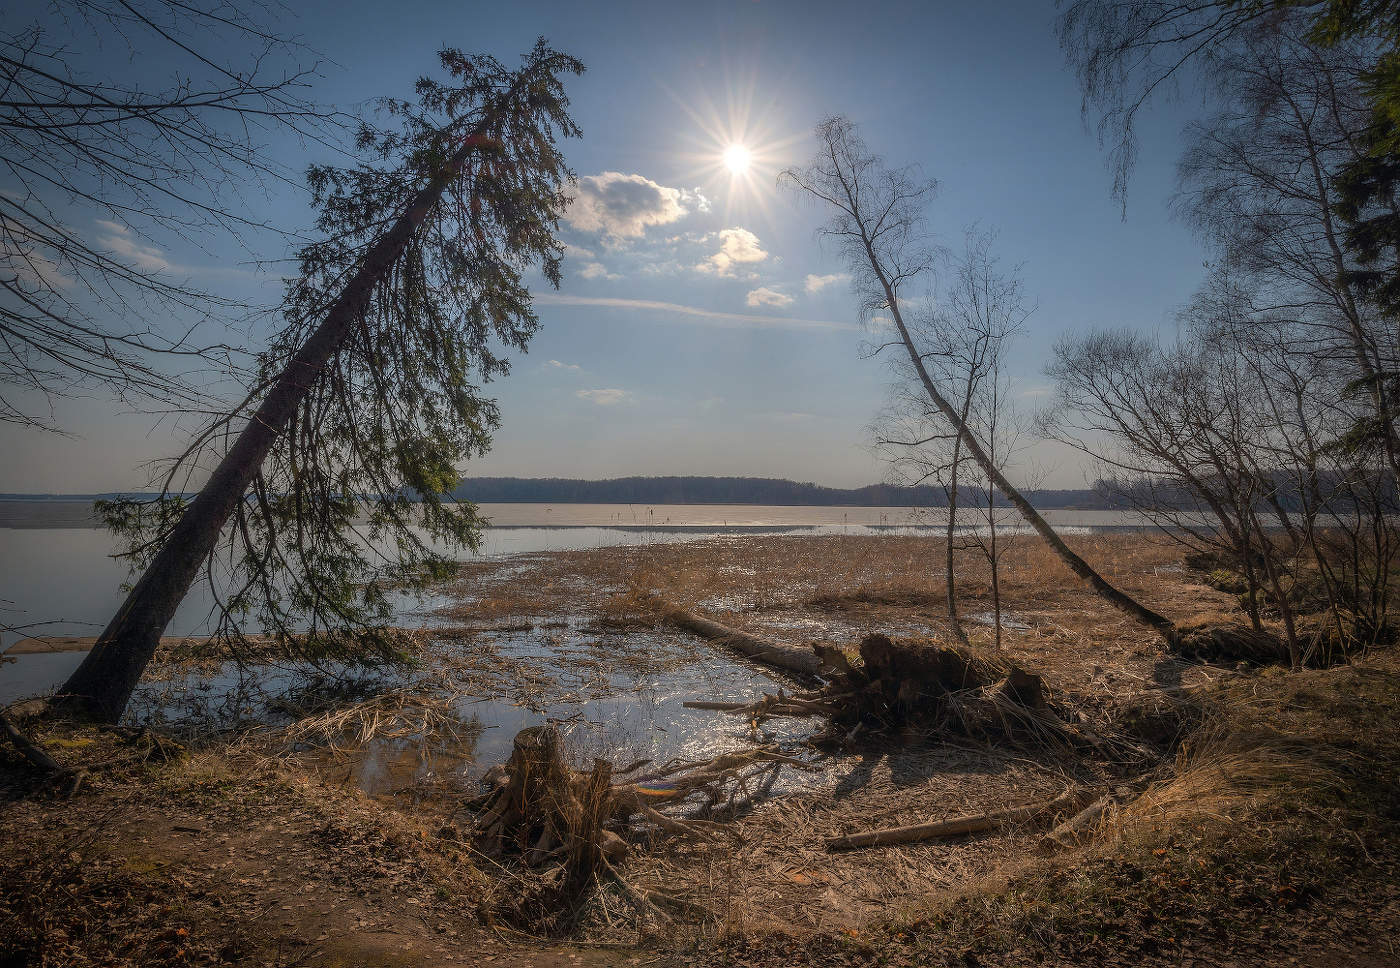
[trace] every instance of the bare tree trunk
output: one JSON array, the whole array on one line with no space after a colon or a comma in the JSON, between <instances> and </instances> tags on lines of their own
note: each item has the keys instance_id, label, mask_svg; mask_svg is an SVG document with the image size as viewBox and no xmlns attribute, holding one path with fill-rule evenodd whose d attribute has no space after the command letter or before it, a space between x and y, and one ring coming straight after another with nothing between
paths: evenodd
<instances>
[{"instance_id":1,"label":"bare tree trunk","mask_svg":"<svg viewBox=\"0 0 1400 968\"><path fill-rule=\"evenodd\" d=\"M933 186L913 184L907 171L883 169L877 157L869 154L851 124L838 116L821 122L817 132L825 144L808 170L788 169L781 178L836 210L823 233L839 240L852 264L866 309L889 313L921 386L988 480L999 489L1067 566L1099 595L1127 615L1161 635L1171 645L1181 638L1174 623L1113 586L1072 550L1000 470L970 428L933 379L903 317L898 287L929 266L913 240L918 236L922 204ZM865 173L874 171L873 184L864 181Z\"/></svg>"},{"instance_id":2,"label":"bare tree trunk","mask_svg":"<svg viewBox=\"0 0 1400 968\"><path fill-rule=\"evenodd\" d=\"M947 615L950 627L963 646L970 646L970 641L961 623L958 613L956 597L956 583L954 567L954 543L958 502L958 473L961 460L960 439L954 442L950 482L946 531L945 564L945 587Z\"/></svg>"},{"instance_id":3,"label":"bare tree trunk","mask_svg":"<svg viewBox=\"0 0 1400 968\"><path fill-rule=\"evenodd\" d=\"M897 297L870 240L866 236L864 244L871 267L886 295L888 309L913 367L930 399L949 422L978 466L1072 571L1113 606L1159 634L1170 643L1178 639L1176 624L1116 588L1073 551L994 463L932 379L904 321ZM857 201L853 198L849 201L854 207Z\"/></svg>"},{"instance_id":4,"label":"bare tree trunk","mask_svg":"<svg viewBox=\"0 0 1400 968\"><path fill-rule=\"evenodd\" d=\"M81 665L69 678L56 698L57 707L110 722L119 720L165 629L279 435L326 364L333 359L365 309L376 282L391 269L413 235L467 161L488 121L483 120L446 164L412 200L391 227L368 251L361 265L326 312L325 318L282 371L266 397L177 524Z\"/></svg>"},{"instance_id":5,"label":"bare tree trunk","mask_svg":"<svg viewBox=\"0 0 1400 968\"><path fill-rule=\"evenodd\" d=\"M989 558L991 572L991 587L994 623L994 640L995 648L1000 650L1002 646L1002 611L999 580L999 559L997 541L997 527L992 489L988 488Z\"/></svg>"}]
</instances>

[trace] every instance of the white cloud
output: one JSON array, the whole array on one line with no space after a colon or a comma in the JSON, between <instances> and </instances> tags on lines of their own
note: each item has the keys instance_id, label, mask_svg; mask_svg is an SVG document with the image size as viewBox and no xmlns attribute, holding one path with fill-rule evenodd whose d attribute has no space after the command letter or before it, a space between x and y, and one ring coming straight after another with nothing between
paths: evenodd
<instances>
[{"instance_id":1,"label":"white cloud","mask_svg":"<svg viewBox=\"0 0 1400 968\"><path fill-rule=\"evenodd\" d=\"M142 272L209 277L218 277L256 280L259 284L281 286L281 280L273 273L258 272L236 266L179 264L170 260L164 250L144 240L128 227L109 220L94 220L99 230L93 244L104 249L114 258Z\"/></svg>"},{"instance_id":2,"label":"white cloud","mask_svg":"<svg viewBox=\"0 0 1400 968\"><path fill-rule=\"evenodd\" d=\"M62 270L58 264L41 253L37 247L7 239L0 249L0 268L14 275L21 290L29 292L64 289L71 287L77 281Z\"/></svg>"},{"instance_id":3,"label":"white cloud","mask_svg":"<svg viewBox=\"0 0 1400 968\"><path fill-rule=\"evenodd\" d=\"M761 287L748 292L745 303L750 307L772 306L780 308L793 304L794 298L769 287Z\"/></svg>"},{"instance_id":4,"label":"white cloud","mask_svg":"<svg viewBox=\"0 0 1400 968\"><path fill-rule=\"evenodd\" d=\"M133 266L144 271L160 271L172 268L161 249L141 242L128 227L106 220L97 220L96 224L103 230L104 234L99 235L96 241L111 252L126 259Z\"/></svg>"},{"instance_id":5,"label":"white cloud","mask_svg":"<svg viewBox=\"0 0 1400 968\"><path fill-rule=\"evenodd\" d=\"M578 306L638 310L679 315L696 318L721 326L748 326L766 328L834 330L841 331L860 331L857 324L834 321L723 312L704 308L662 301L613 297L594 297L542 292L533 296L535 304Z\"/></svg>"},{"instance_id":6,"label":"white cloud","mask_svg":"<svg viewBox=\"0 0 1400 968\"><path fill-rule=\"evenodd\" d=\"M598 389L583 389L576 391L576 396L580 399L590 402L599 406L612 406L633 401L632 392L617 388L600 388Z\"/></svg>"},{"instance_id":7,"label":"white cloud","mask_svg":"<svg viewBox=\"0 0 1400 968\"><path fill-rule=\"evenodd\" d=\"M550 359L544 364L546 368L568 371L578 371L582 368L579 365L566 363L554 359Z\"/></svg>"},{"instance_id":8,"label":"white cloud","mask_svg":"<svg viewBox=\"0 0 1400 968\"><path fill-rule=\"evenodd\" d=\"M737 266L760 262L768 258L768 253L762 249L756 235L744 228L736 227L721 230L711 238L720 240L720 250L695 267L699 271L724 276L735 276Z\"/></svg>"},{"instance_id":9,"label":"white cloud","mask_svg":"<svg viewBox=\"0 0 1400 968\"><path fill-rule=\"evenodd\" d=\"M810 294L815 294L832 285L850 280L849 274L843 273L834 273L825 275L807 274L805 282L805 291Z\"/></svg>"},{"instance_id":10,"label":"white cloud","mask_svg":"<svg viewBox=\"0 0 1400 968\"><path fill-rule=\"evenodd\" d=\"M579 274L582 278L589 279L600 279L615 280L621 278L619 274L609 272L605 266L598 262L588 262L580 269Z\"/></svg>"},{"instance_id":11,"label":"white cloud","mask_svg":"<svg viewBox=\"0 0 1400 968\"><path fill-rule=\"evenodd\" d=\"M693 209L706 210L709 202L696 193L661 185L639 174L605 171L600 174L585 176L578 180L577 194L566 211L566 220L576 229L586 232L596 232L613 239L634 238L643 235L649 226L668 224L677 221Z\"/></svg>"}]
</instances>

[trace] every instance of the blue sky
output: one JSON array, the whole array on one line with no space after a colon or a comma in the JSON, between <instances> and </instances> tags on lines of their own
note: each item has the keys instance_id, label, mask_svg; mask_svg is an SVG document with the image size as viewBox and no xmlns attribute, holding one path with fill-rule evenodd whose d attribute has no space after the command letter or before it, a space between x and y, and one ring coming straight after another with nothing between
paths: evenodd
<instances>
[{"instance_id":1,"label":"blue sky","mask_svg":"<svg viewBox=\"0 0 1400 968\"><path fill-rule=\"evenodd\" d=\"M814 146L810 130L824 115L843 114L859 124L868 143L893 162L915 162L942 184L929 221L940 242L956 248L969 224L996 231L1003 263L1018 266L1037 310L1013 357L1014 390L1029 408L1048 385L1041 371L1057 336L1098 326L1168 327L1201 278L1205 252L1168 211L1180 134L1191 102L1158 106L1143 123L1141 152L1124 221L1096 140L1081 121L1079 93L1055 41L1053 3L790 3L734 0L707 4L298 3L289 28L328 58L313 94L322 101L351 106L383 94L406 95L442 45L485 51L510 62L539 35L584 60L589 72L571 84L574 115L585 133L566 150L582 181L564 233L570 249L563 289L540 298L541 331L509 377L492 384L504 417L492 455L465 468L468 474L599 478L635 474L735 474L786 477L848 487L881 479L886 471L867 448L867 427L883 401L888 375L882 363L862 358L860 321L838 260L814 238L823 213L774 187L776 170L805 161ZM142 462L175 451L189 427L90 399L63 403L57 414L71 438L0 427L0 491L84 491L139 486ZM216 241L199 250L173 240L160 255L197 283L255 301L276 299L278 273L246 264L250 254ZM303 193L273 186L250 203L293 229L310 224ZM1041 445L1030 454L1052 486L1082 485L1086 470L1070 455ZM270 146L284 164L297 170L326 152L279 138ZM731 142L751 148L755 163L746 177L733 178L720 160ZM261 259L287 254L269 239Z\"/></svg>"}]
</instances>

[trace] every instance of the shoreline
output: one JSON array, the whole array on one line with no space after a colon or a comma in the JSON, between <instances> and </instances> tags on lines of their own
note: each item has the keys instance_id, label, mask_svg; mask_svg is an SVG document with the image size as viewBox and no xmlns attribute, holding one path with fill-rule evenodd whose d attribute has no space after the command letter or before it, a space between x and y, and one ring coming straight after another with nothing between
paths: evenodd
<instances>
[{"instance_id":1,"label":"shoreline","mask_svg":"<svg viewBox=\"0 0 1400 968\"><path fill-rule=\"evenodd\" d=\"M634 533L683 533L695 531L742 534L762 534L804 529L866 528L875 531L939 531L945 526L946 509L881 506L764 505L741 504L643 505L608 504L482 503L477 506L492 530L538 529L573 530L588 528ZM90 501L0 500L0 530L99 530L103 526L95 519ZM1157 526L1147 517L1132 511L1043 507L1042 511L1056 528L1101 531L1157 530ZM997 508L998 518L1008 528L1019 526L1019 516L1014 508ZM974 528L985 509L968 509L965 526Z\"/></svg>"}]
</instances>

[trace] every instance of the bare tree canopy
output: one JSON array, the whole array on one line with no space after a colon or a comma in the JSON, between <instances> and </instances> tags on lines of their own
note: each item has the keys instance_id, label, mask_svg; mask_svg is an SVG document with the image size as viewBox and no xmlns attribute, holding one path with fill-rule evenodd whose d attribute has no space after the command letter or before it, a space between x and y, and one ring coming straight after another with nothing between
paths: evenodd
<instances>
[{"instance_id":1,"label":"bare tree canopy","mask_svg":"<svg viewBox=\"0 0 1400 968\"><path fill-rule=\"evenodd\" d=\"M99 386L120 397L153 398L184 406L200 396L179 371L188 366L226 367L232 362L224 333L205 338L198 324L235 305L191 284L159 254L158 239L174 239L196 246L231 237L241 241L269 227L249 216L250 191L298 182L271 154L267 141L274 133L319 141L333 135L341 119L309 99L310 51L279 33L271 21L278 8L237 2L187 3L177 0L57 0L6 9L0 32L0 420L47 425L47 400L75 389Z\"/></svg>"},{"instance_id":2,"label":"bare tree canopy","mask_svg":"<svg viewBox=\"0 0 1400 968\"><path fill-rule=\"evenodd\" d=\"M1004 473L1015 444L1004 361L1009 343L1022 333L1032 311L1017 273L1002 269L993 249L994 233L974 228L967 231L963 251L947 265L950 281L907 317L915 342L923 348L923 364L938 385L947 387L962 422L986 445L988 455ZM875 446L900 482L913 487L937 481L946 496L945 547L945 602L950 628L966 645L968 638L958 615L954 558L961 545L975 547L986 554L991 568L996 639L1001 640L995 487L964 454L963 438L933 405L908 357L891 357L896 376L891 400L874 427ZM959 512L969 495L986 511L987 541L983 541L980 530L960 539Z\"/></svg>"},{"instance_id":3,"label":"bare tree canopy","mask_svg":"<svg viewBox=\"0 0 1400 968\"><path fill-rule=\"evenodd\" d=\"M1064 541L1003 472L950 397L950 389L939 384L926 362L927 347L920 346L904 314L911 284L931 270L934 256L925 231L925 208L935 186L912 167L890 168L865 145L854 124L837 116L821 122L816 129L819 148L808 167L783 171L781 181L824 205L830 217L820 233L838 245L852 271L854 288L865 312L886 314L894 332L889 346L901 348L929 401L959 438L969 457L1070 569L1110 604L1173 643L1179 638L1176 625L1110 583Z\"/></svg>"}]
</instances>

